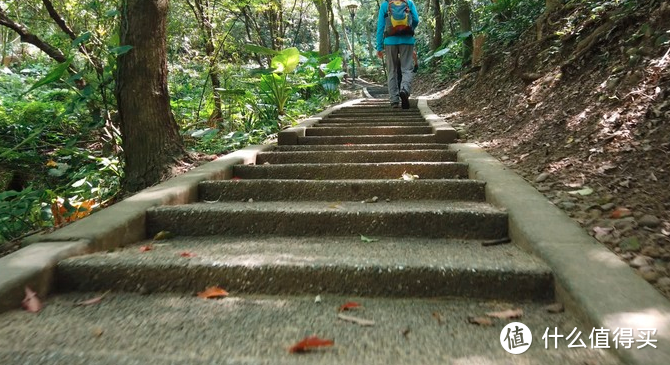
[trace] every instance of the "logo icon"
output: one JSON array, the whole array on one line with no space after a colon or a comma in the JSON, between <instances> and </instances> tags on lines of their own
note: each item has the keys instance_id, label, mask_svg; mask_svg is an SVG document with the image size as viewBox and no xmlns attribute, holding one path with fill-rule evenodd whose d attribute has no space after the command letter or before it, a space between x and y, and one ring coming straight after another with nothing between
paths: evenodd
<instances>
[{"instance_id":1,"label":"logo icon","mask_svg":"<svg viewBox=\"0 0 670 365\"><path fill-rule=\"evenodd\" d=\"M520 354L525 352L532 345L532 334L529 328L521 322L511 322L502 329L500 336L500 341L504 350L512 354Z\"/></svg>"}]
</instances>

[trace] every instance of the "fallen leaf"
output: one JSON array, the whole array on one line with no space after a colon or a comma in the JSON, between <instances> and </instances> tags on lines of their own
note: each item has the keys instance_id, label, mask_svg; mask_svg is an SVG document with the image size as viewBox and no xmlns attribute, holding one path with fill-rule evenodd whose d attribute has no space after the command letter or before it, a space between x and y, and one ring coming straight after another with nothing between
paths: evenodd
<instances>
[{"instance_id":1,"label":"fallen leaf","mask_svg":"<svg viewBox=\"0 0 670 365\"><path fill-rule=\"evenodd\" d=\"M409 327L406 328L401 331L402 335L406 338L408 338L408 336L411 331Z\"/></svg>"},{"instance_id":2,"label":"fallen leaf","mask_svg":"<svg viewBox=\"0 0 670 365\"><path fill-rule=\"evenodd\" d=\"M24 290L25 290L25 297L22 302L22 306L27 312L35 313L39 312L42 308L42 304L37 295L37 293L30 288L26 286Z\"/></svg>"},{"instance_id":3,"label":"fallen leaf","mask_svg":"<svg viewBox=\"0 0 670 365\"><path fill-rule=\"evenodd\" d=\"M322 302L322 299L320 295L317 295L315 298L314 303L319 304Z\"/></svg>"},{"instance_id":4,"label":"fallen leaf","mask_svg":"<svg viewBox=\"0 0 670 365\"><path fill-rule=\"evenodd\" d=\"M379 241L379 239L370 238L363 235L360 235L361 242L362 241L366 243L369 243Z\"/></svg>"},{"instance_id":5,"label":"fallen leaf","mask_svg":"<svg viewBox=\"0 0 670 365\"><path fill-rule=\"evenodd\" d=\"M109 290L97 297L92 298L87 300L81 301L74 303L75 306L84 306L96 304L101 302L102 300L110 291Z\"/></svg>"},{"instance_id":6,"label":"fallen leaf","mask_svg":"<svg viewBox=\"0 0 670 365\"><path fill-rule=\"evenodd\" d=\"M578 190L570 191L569 194L585 196L590 195L594 192L592 188L586 187L585 188Z\"/></svg>"},{"instance_id":7,"label":"fallen leaf","mask_svg":"<svg viewBox=\"0 0 670 365\"><path fill-rule=\"evenodd\" d=\"M506 319L519 318L523 315L523 311L520 307L516 309L511 309L503 311L493 312L486 313L486 316L502 319Z\"/></svg>"},{"instance_id":8,"label":"fallen leaf","mask_svg":"<svg viewBox=\"0 0 670 365\"><path fill-rule=\"evenodd\" d=\"M178 254L182 257L189 258L195 257L198 256L194 253L189 251L184 251Z\"/></svg>"},{"instance_id":9,"label":"fallen leaf","mask_svg":"<svg viewBox=\"0 0 670 365\"><path fill-rule=\"evenodd\" d=\"M442 315L438 312L433 312L432 315L437 321L438 323L438 325L442 325L444 323L444 319Z\"/></svg>"},{"instance_id":10,"label":"fallen leaf","mask_svg":"<svg viewBox=\"0 0 670 365\"><path fill-rule=\"evenodd\" d=\"M231 180L236 181L238 181L242 179L239 177L232 177Z\"/></svg>"},{"instance_id":11,"label":"fallen leaf","mask_svg":"<svg viewBox=\"0 0 670 365\"><path fill-rule=\"evenodd\" d=\"M346 311L354 309L358 309L363 308L361 304L354 302L347 302L339 307L338 312Z\"/></svg>"},{"instance_id":12,"label":"fallen leaf","mask_svg":"<svg viewBox=\"0 0 670 365\"><path fill-rule=\"evenodd\" d=\"M316 336L308 336L288 349L290 353L302 353L307 352L314 348L332 346L334 345L334 340L322 339Z\"/></svg>"},{"instance_id":13,"label":"fallen leaf","mask_svg":"<svg viewBox=\"0 0 670 365\"><path fill-rule=\"evenodd\" d=\"M92 330L92 332L93 336L97 337L101 337L104 332L103 328L97 327Z\"/></svg>"},{"instance_id":14,"label":"fallen leaf","mask_svg":"<svg viewBox=\"0 0 670 365\"><path fill-rule=\"evenodd\" d=\"M482 326L493 326L493 322L490 318L486 317L478 316L471 316L469 317L468 318L468 322L472 324L476 324Z\"/></svg>"},{"instance_id":15,"label":"fallen leaf","mask_svg":"<svg viewBox=\"0 0 670 365\"><path fill-rule=\"evenodd\" d=\"M54 161L50 159L50 161L49 159L45 165L49 167L57 167L58 165L59 164Z\"/></svg>"},{"instance_id":16,"label":"fallen leaf","mask_svg":"<svg viewBox=\"0 0 670 365\"><path fill-rule=\"evenodd\" d=\"M341 209L342 207L340 203L338 202L339 203L334 203L328 206L331 209Z\"/></svg>"},{"instance_id":17,"label":"fallen leaf","mask_svg":"<svg viewBox=\"0 0 670 365\"><path fill-rule=\"evenodd\" d=\"M355 144L351 143L346 143L343 145L348 146L352 146Z\"/></svg>"},{"instance_id":18,"label":"fallen leaf","mask_svg":"<svg viewBox=\"0 0 670 365\"><path fill-rule=\"evenodd\" d=\"M153 247L152 245L143 245L139 247L140 252L145 252L150 251L154 248Z\"/></svg>"},{"instance_id":19,"label":"fallen leaf","mask_svg":"<svg viewBox=\"0 0 670 365\"><path fill-rule=\"evenodd\" d=\"M373 198L369 198L362 201L362 203L375 203L379 201L379 198L376 196L371 197Z\"/></svg>"},{"instance_id":20,"label":"fallen leaf","mask_svg":"<svg viewBox=\"0 0 670 365\"><path fill-rule=\"evenodd\" d=\"M549 305L544 307L544 308L547 312L557 314L557 313L561 313L565 311L565 309L562 303L556 303Z\"/></svg>"},{"instance_id":21,"label":"fallen leaf","mask_svg":"<svg viewBox=\"0 0 670 365\"><path fill-rule=\"evenodd\" d=\"M617 219L627 217L632 215L632 213L628 208L622 207L617 207L611 214L611 218Z\"/></svg>"},{"instance_id":22,"label":"fallen leaf","mask_svg":"<svg viewBox=\"0 0 670 365\"><path fill-rule=\"evenodd\" d=\"M352 316L345 315L341 313L337 315L339 319L357 324L363 326L372 326L376 323L372 320L365 319Z\"/></svg>"},{"instance_id":23,"label":"fallen leaf","mask_svg":"<svg viewBox=\"0 0 670 365\"><path fill-rule=\"evenodd\" d=\"M201 298L208 299L214 298L225 297L229 295L229 293L223 289L217 286L207 287L204 291L198 293L197 296Z\"/></svg>"},{"instance_id":24,"label":"fallen leaf","mask_svg":"<svg viewBox=\"0 0 670 365\"><path fill-rule=\"evenodd\" d=\"M163 240L168 239L174 237L174 235L169 231L159 231L153 238L153 240Z\"/></svg>"}]
</instances>

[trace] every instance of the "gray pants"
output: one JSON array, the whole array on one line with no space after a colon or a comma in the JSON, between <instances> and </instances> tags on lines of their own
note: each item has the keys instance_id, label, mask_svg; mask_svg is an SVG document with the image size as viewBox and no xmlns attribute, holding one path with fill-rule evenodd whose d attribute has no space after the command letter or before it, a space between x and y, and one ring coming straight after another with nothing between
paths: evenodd
<instances>
[{"instance_id":1,"label":"gray pants","mask_svg":"<svg viewBox=\"0 0 670 365\"><path fill-rule=\"evenodd\" d=\"M391 103L400 103L399 92L403 90L410 94L411 90L411 83L413 76L413 51L414 45L404 45L386 45L385 50L387 65L388 84L389 98ZM398 68L401 68L402 78L399 89L398 77Z\"/></svg>"}]
</instances>

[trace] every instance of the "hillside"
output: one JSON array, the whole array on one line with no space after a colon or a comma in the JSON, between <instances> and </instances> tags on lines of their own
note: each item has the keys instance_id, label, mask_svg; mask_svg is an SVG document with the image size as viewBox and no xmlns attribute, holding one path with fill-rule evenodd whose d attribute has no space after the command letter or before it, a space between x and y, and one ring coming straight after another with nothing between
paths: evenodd
<instances>
[{"instance_id":1,"label":"hillside","mask_svg":"<svg viewBox=\"0 0 670 365\"><path fill-rule=\"evenodd\" d=\"M462 141L476 142L532 183L551 201L564 210L598 240L616 253L670 298L670 154L670 5L667 1L629 2L616 6L613 2L596 11L581 5L568 5L547 19L538 20L544 30L538 41L538 26L524 33L520 41L507 48L487 50L482 64L453 83L436 87L432 75L420 75L416 81L416 92L431 96L430 107L460 130Z\"/></svg>"}]
</instances>

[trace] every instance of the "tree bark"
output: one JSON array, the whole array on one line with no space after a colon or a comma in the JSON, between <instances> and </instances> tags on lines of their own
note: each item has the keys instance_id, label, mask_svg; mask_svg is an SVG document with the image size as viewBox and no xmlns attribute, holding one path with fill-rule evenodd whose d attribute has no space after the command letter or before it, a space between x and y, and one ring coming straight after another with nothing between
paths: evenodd
<instances>
[{"instance_id":1,"label":"tree bark","mask_svg":"<svg viewBox=\"0 0 670 365\"><path fill-rule=\"evenodd\" d=\"M155 184L169 176L173 163L184 154L182 139L170 108L170 103L167 85L167 54L166 35L168 0L124 0L120 32L120 44L133 46L130 51L118 57L117 85L116 90L125 161L123 187L127 192L134 192Z\"/></svg>"},{"instance_id":2,"label":"tree bark","mask_svg":"<svg viewBox=\"0 0 670 365\"><path fill-rule=\"evenodd\" d=\"M325 0L315 0L315 5L317 9L319 17L318 23L319 33L319 55L324 56L330 53L330 29L329 14Z\"/></svg>"},{"instance_id":3,"label":"tree bark","mask_svg":"<svg viewBox=\"0 0 670 365\"><path fill-rule=\"evenodd\" d=\"M433 6L433 13L435 24L431 46L431 50L434 51L438 49L442 44L443 22L441 6L441 0L432 0Z\"/></svg>"},{"instance_id":4,"label":"tree bark","mask_svg":"<svg viewBox=\"0 0 670 365\"><path fill-rule=\"evenodd\" d=\"M460 33L472 32L471 15L471 10L470 3L465 0L460 0L458 3L456 15L460 25ZM472 62L473 38L472 34L471 34L463 40L463 45L462 66L464 67L469 66Z\"/></svg>"}]
</instances>

